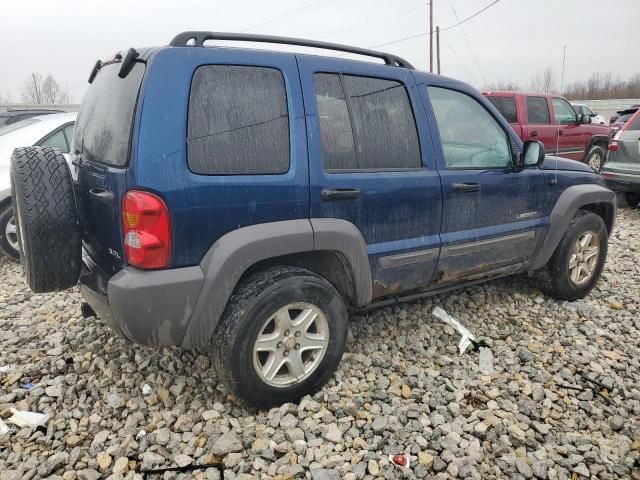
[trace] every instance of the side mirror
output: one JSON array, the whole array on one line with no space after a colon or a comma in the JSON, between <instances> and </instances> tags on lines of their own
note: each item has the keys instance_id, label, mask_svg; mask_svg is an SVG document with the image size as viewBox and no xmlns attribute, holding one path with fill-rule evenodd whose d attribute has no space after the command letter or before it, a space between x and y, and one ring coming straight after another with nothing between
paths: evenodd
<instances>
[{"instance_id":1,"label":"side mirror","mask_svg":"<svg viewBox=\"0 0 640 480\"><path fill-rule=\"evenodd\" d=\"M519 158L519 167L522 168L537 166L540 166L543 162L545 158L545 152L544 145L538 141L533 140L529 141L526 141L523 146L523 150Z\"/></svg>"}]
</instances>

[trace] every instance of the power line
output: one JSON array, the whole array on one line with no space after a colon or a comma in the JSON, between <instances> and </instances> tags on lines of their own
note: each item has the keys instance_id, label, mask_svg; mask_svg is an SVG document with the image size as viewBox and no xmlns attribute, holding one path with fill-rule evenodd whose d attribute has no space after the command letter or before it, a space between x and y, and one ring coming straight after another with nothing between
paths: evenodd
<instances>
[{"instance_id":1,"label":"power line","mask_svg":"<svg viewBox=\"0 0 640 480\"><path fill-rule=\"evenodd\" d=\"M453 25L440 29L441 34L444 31L452 29L456 27L465 23L475 17L500 1L501 0L494 0L493 2L470 16L459 22ZM367 48L376 48L393 44L429 35L429 32L419 34L410 36L402 38L389 42L384 43L369 47Z\"/></svg>"},{"instance_id":2,"label":"power line","mask_svg":"<svg viewBox=\"0 0 640 480\"><path fill-rule=\"evenodd\" d=\"M336 35L347 32L366 26L378 23L416 10L424 8L424 5L419 5L419 6L397 12L393 14L382 17L363 23L359 24L336 31L330 33L333 35Z\"/></svg>"},{"instance_id":3,"label":"power line","mask_svg":"<svg viewBox=\"0 0 640 480\"><path fill-rule=\"evenodd\" d=\"M282 19L293 17L332 2L336 0L319 0L298 8L282 14L273 18L253 25L244 30L245 32L249 32L254 30L279 21L284 20Z\"/></svg>"},{"instance_id":4,"label":"power line","mask_svg":"<svg viewBox=\"0 0 640 480\"><path fill-rule=\"evenodd\" d=\"M443 39L445 43L454 55L459 63L467 73L468 74L470 79L471 79L475 82L476 78L474 74L470 71L457 53L446 39L447 38L443 38Z\"/></svg>"},{"instance_id":5,"label":"power line","mask_svg":"<svg viewBox=\"0 0 640 480\"><path fill-rule=\"evenodd\" d=\"M481 75L482 78L485 85L487 84L486 78L476 56L471 44L461 23L460 24L460 28L476 66ZM454 6L452 0L448 0L453 11L455 17L458 22L460 21Z\"/></svg>"}]
</instances>

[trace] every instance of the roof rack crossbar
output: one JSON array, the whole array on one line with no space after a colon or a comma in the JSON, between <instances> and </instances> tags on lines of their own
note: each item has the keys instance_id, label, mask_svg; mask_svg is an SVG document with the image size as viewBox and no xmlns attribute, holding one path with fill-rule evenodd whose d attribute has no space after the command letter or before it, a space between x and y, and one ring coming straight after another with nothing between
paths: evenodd
<instances>
[{"instance_id":1,"label":"roof rack crossbar","mask_svg":"<svg viewBox=\"0 0 640 480\"><path fill-rule=\"evenodd\" d=\"M291 45L324 49L378 58L383 60L388 65L412 69L414 68L409 62L398 56L383 52L356 47L334 43L287 37L252 34L219 32L197 31L187 31L177 35L170 41L170 46L179 47L191 46L202 47L205 41L212 40L237 41Z\"/></svg>"}]
</instances>

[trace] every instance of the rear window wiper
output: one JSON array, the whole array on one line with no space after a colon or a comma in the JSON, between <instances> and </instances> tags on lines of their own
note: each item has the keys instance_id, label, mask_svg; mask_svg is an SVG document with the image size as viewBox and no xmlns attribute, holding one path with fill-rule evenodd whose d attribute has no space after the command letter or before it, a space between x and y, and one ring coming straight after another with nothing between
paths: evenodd
<instances>
[{"instance_id":1,"label":"rear window wiper","mask_svg":"<svg viewBox=\"0 0 640 480\"><path fill-rule=\"evenodd\" d=\"M117 53L112 60L104 62L100 60L97 60L92 69L88 80L89 84L92 84L99 70L104 66L116 63L121 63L118 73L118 77L125 78L138 60L140 54L133 48L129 48L123 58L122 53Z\"/></svg>"}]
</instances>

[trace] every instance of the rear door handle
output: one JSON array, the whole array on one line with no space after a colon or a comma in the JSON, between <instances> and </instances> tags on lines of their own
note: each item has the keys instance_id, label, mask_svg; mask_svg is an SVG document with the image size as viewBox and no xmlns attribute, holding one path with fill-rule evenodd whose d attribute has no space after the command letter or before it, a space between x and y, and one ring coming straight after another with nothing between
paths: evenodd
<instances>
[{"instance_id":1,"label":"rear door handle","mask_svg":"<svg viewBox=\"0 0 640 480\"><path fill-rule=\"evenodd\" d=\"M453 183L451 188L455 191L466 192L476 192L480 191L481 187L479 183L471 182L465 182L463 183Z\"/></svg>"},{"instance_id":2,"label":"rear door handle","mask_svg":"<svg viewBox=\"0 0 640 480\"><path fill-rule=\"evenodd\" d=\"M337 188L333 189L325 188L321 190L321 198L323 201L340 200L348 200L355 199L359 198L361 193L360 189L354 188Z\"/></svg>"},{"instance_id":3,"label":"rear door handle","mask_svg":"<svg viewBox=\"0 0 640 480\"><path fill-rule=\"evenodd\" d=\"M563 136L563 130L559 130L558 133L559 136Z\"/></svg>"},{"instance_id":4,"label":"rear door handle","mask_svg":"<svg viewBox=\"0 0 640 480\"><path fill-rule=\"evenodd\" d=\"M536 137L538 136L538 132L536 131L532 131L531 133L531 137Z\"/></svg>"}]
</instances>

